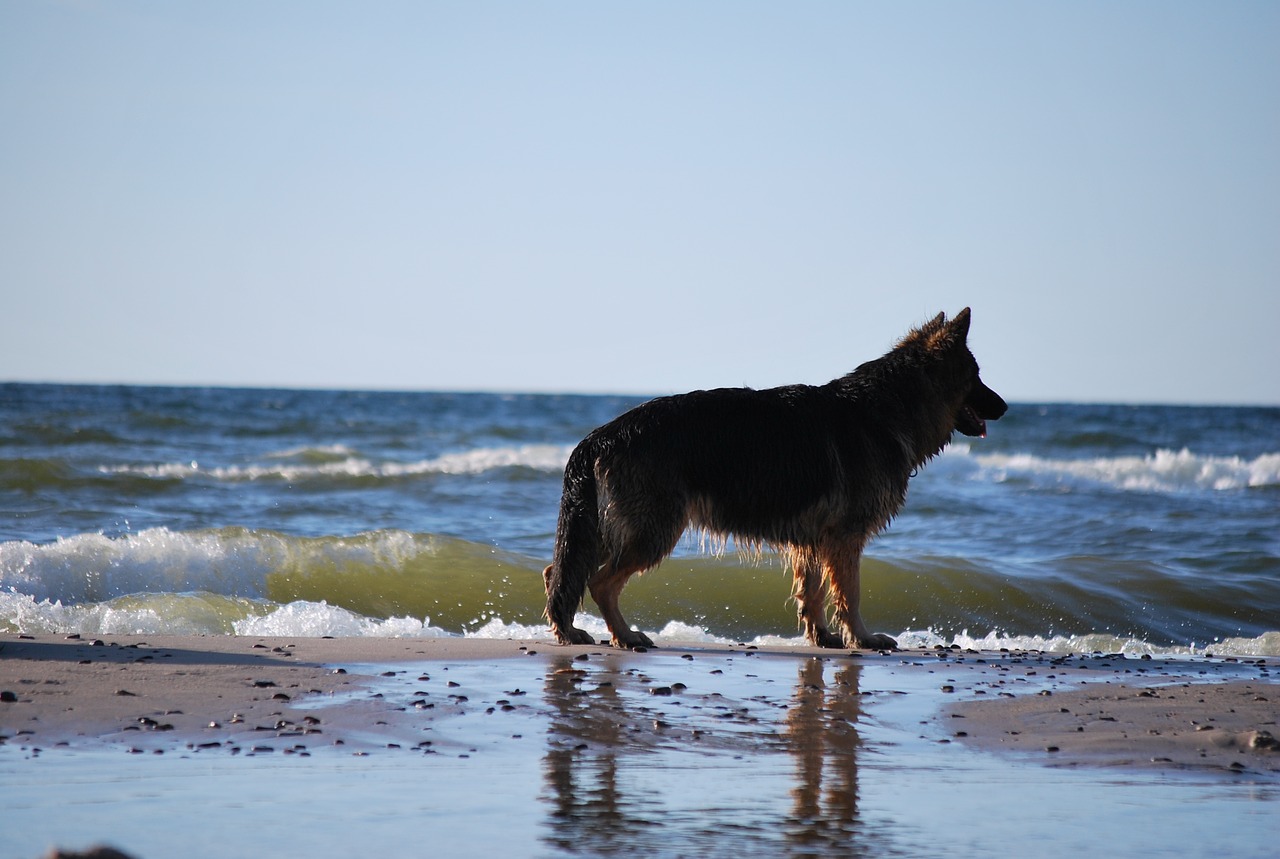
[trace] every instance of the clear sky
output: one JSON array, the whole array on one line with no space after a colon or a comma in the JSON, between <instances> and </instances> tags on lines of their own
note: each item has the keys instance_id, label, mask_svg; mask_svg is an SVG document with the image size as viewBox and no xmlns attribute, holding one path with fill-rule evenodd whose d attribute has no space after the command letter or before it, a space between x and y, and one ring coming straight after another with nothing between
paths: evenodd
<instances>
[{"instance_id":1,"label":"clear sky","mask_svg":"<svg viewBox=\"0 0 1280 859\"><path fill-rule=\"evenodd\" d=\"M173 2L0 0L0 379L376 388L664 393L714 386L823 382L886 350L913 324L972 305L971 343L987 382L1012 401L1280 403L1280 3L1270 2L663 2Z\"/></svg>"}]
</instances>

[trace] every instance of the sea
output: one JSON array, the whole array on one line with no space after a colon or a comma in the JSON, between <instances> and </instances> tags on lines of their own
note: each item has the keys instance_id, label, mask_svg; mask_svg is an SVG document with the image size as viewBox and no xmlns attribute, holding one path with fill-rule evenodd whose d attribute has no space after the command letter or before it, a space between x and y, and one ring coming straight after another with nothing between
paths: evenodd
<instances>
[{"instance_id":1,"label":"sea","mask_svg":"<svg viewBox=\"0 0 1280 859\"><path fill-rule=\"evenodd\" d=\"M546 638L541 571L550 560L564 464L578 439L645 398L628 396L304 390L0 384L0 631L27 633ZM960 436L912 479L906 507L870 547L863 567L863 613L869 625L909 647L951 646L1153 655L1280 656L1280 408L1091 404L1015 403L982 440ZM672 557L628 586L621 604L631 623L662 640L800 644L788 573L778 555L723 546L690 532ZM606 628L589 598L578 623L606 638Z\"/></svg>"}]
</instances>

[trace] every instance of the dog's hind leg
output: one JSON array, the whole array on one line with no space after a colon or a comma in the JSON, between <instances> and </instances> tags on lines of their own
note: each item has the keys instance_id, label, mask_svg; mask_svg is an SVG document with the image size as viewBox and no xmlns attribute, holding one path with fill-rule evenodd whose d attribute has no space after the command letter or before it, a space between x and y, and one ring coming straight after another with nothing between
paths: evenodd
<instances>
[{"instance_id":1,"label":"dog's hind leg","mask_svg":"<svg viewBox=\"0 0 1280 859\"><path fill-rule=\"evenodd\" d=\"M655 493L644 493L645 504L623 512L619 507L612 510L605 528L605 561L588 580L587 587L610 629L612 645L623 649L652 648L654 644L646 635L631 628L619 609L619 596L629 578L633 575L652 568L673 551L689 519L685 503L679 497L657 498Z\"/></svg>"},{"instance_id":2,"label":"dog's hind leg","mask_svg":"<svg viewBox=\"0 0 1280 859\"><path fill-rule=\"evenodd\" d=\"M841 648L845 644L839 635L830 631L827 626L825 602L827 590L818 558L811 550L792 548L788 553L793 572L793 597L796 601L798 617L806 639L816 647Z\"/></svg>"},{"instance_id":3,"label":"dog's hind leg","mask_svg":"<svg viewBox=\"0 0 1280 859\"><path fill-rule=\"evenodd\" d=\"M836 619L841 625L850 644L859 648L883 650L897 648L897 641L884 633L871 633L860 615L860 565L862 546L856 543L846 543L833 546L824 546L822 552L822 564L824 575L830 582Z\"/></svg>"},{"instance_id":4,"label":"dog's hind leg","mask_svg":"<svg viewBox=\"0 0 1280 859\"><path fill-rule=\"evenodd\" d=\"M575 615L581 605L589 579L599 568L602 551L602 536L600 532L598 489L595 474L595 455L592 438L588 436L572 453L566 466L563 491L557 525L553 562L543 572L547 603L545 614L558 641L563 644L594 644L592 634L572 625Z\"/></svg>"},{"instance_id":5,"label":"dog's hind leg","mask_svg":"<svg viewBox=\"0 0 1280 859\"><path fill-rule=\"evenodd\" d=\"M548 598L547 616L551 623L553 633L561 644L594 644L594 638L586 631L572 625L573 617L581 600L580 594L575 601L569 601L564 598L565 592L561 587L554 563L543 570L544 585Z\"/></svg>"},{"instance_id":6,"label":"dog's hind leg","mask_svg":"<svg viewBox=\"0 0 1280 859\"><path fill-rule=\"evenodd\" d=\"M619 606L619 596L628 579L635 573L640 572L644 569L633 564L619 567L612 564L605 564L588 582L588 588L594 601L600 609L610 631L612 645L621 649L650 648L654 647L652 640L642 632L632 629L620 611Z\"/></svg>"}]
</instances>

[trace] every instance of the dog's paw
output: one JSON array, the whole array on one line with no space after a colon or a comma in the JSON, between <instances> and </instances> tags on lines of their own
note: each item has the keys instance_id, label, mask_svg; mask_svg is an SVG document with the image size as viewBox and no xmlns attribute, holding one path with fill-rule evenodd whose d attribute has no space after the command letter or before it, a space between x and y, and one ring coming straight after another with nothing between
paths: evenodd
<instances>
[{"instance_id":1,"label":"dog's paw","mask_svg":"<svg viewBox=\"0 0 1280 859\"><path fill-rule=\"evenodd\" d=\"M557 639L560 644L569 645L590 645L595 643L593 636L587 631L574 627L570 627L567 631L556 628L554 631Z\"/></svg>"},{"instance_id":2,"label":"dog's paw","mask_svg":"<svg viewBox=\"0 0 1280 859\"><path fill-rule=\"evenodd\" d=\"M817 647L837 649L844 648L845 645L843 637L839 634L826 629L814 631L809 637L812 644Z\"/></svg>"},{"instance_id":3,"label":"dog's paw","mask_svg":"<svg viewBox=\"0 0 1280 859\"><path fill-rule=\"evenodd\" d=\"M655 646L652 641L648 636L641 632L633 630L627 630L625 634L621 635L614 635L612 639L612 645L617 648L631 650L655 648Z\"/></svg>"},{"instance_id":4,"label":"dog's paw","mask_svg":"<svg viewBox=\"0 0 1280 859\"><path fill-rule=\"evenodd\" d=\"M882 633L875 633L857 641L857 646L862 649L875 650L898 650L896 639Z\"/></svg>"}]
</instances>

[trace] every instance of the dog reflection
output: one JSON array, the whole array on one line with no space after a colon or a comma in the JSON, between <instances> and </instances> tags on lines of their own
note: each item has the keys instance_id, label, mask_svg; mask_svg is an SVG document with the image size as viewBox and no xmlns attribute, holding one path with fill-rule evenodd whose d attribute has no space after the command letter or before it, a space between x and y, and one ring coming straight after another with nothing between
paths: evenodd
<instances>
[{"instance_id":1,"label":"dog reflection","mask_svg":"<svg viewBox=\"0 0 1280 859\"><path fill-rule=\"evenodd\" d=\"M679 699L652 699L648 677L610 655L596 656L587 664L566 657L553 661L546 676L545 699L552 709L544 760L545 800L550 806L547 845L579 854L597 855L636 854L680 841L687 847L703 839L717 841L732 831L737 845L777 853L782 841L801 852L867 845L859 843L857 754L861 744L857 726L861 716L858 667L818 658L802 661L790 696L771 698L765 693L740 702L714 695L683 694ZM725 783L724 792L705 797L705 812L687 806L688 792L669 794L660 788L663 779L676 779L689 767L718 769L724 752L759 763L749 788L751 809L730 810L743 783ZM724 772L733 779L741 775L740 765ZM791 756L791 768L775 755ZM737 721L723 719L731 711Z\"/></svg>"},{"instance_id":2,"label":"dog reflection","mask_svg":"<svg viewBox=\"0 0 1280 859\"><path fill-rule=\"evenodd\" d=\"M796 786L792 789L793 811L788 824L788 839L800 843L844 842L854 833L857 816L857 751L861 744L856 725L861 715L857 668L849 664L837 669L830 684L825 682L825 660L814 658L801 667L792 705L786 718L788 745L796 761Z\"/></svg>"},{"instance_id":3,"label":"dog reflection","mask_svg":"<svg viewBox=\"0 0 1280 859\"><path fill-rule=\"evenodd\" d=\"M619 758L630 742L642 742L630 728L631 721L617 689L624 677L613 659L607 660L604 668L588 672L576 667L573 661L567 658L553 661L546 679L546 700L555 708L545 759L545 771L550 792L552 833L548 839L551 845L576 852L608 854L634 849L637 835L654 824L645 817L661 807L655 792L633 789L625 794L619 787ZM583 688L589 680L590 691Z\"/></svg>"}]
</instances>

